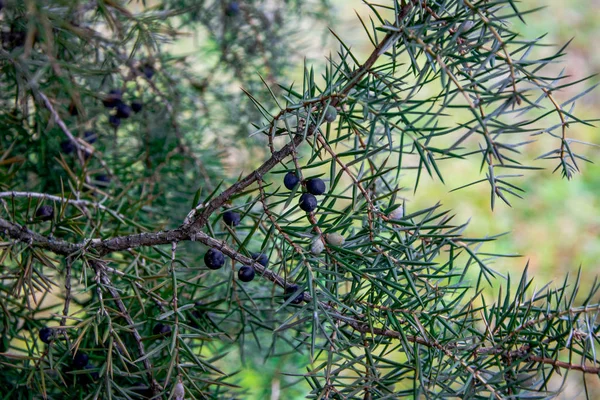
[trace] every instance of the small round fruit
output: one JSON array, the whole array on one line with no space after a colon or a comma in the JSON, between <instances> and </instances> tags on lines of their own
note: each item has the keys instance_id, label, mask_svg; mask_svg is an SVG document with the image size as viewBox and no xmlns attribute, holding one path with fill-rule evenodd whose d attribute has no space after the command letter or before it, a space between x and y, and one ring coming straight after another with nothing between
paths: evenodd
<instances>
[{"instance_id":1,"label":"small round fruit","mask_svg":"<svg viewBox=\"0 0 600 400\"><path fill-rule=\"evenodd\" d=\"M231 17L236 16L239 12L240 10L239 5L237 2L234 1L230 3L226 6L225 13L228 17Z\"/></svg>"},{"instance_id":2,"label":"small round fruit","mask_svg":"<svg viewBox=\"0 0 600 400\"><path fill-rule=\"evenodd\" d=\"M345 238L340 234L336 233L326 234L326 241L330 244L336 246L342 246L345 242Z\"/></svg>"},{"instance_id":3,"label":"small round fruit","mask_svg":"<svg viewBox=\"0 0 600 400\"><path fill-rule=\"evenodd\" d=\"M132 111L131 107L124 103L120 103L116 108L116 115L117 117L122 119L126 119L130 117Z\"/></svg>"},{"instance_id":4,"label":"small round fruit","mask_svg":"<svg viewBox=\"0 0 600 400\"><path fill-rule=\"evenodd\" d=\"M47 327L43 327L45 328L40 329L38 334L41 341L47 344L51 341L53 337L53 330Z\"/></svg>"},{"instance_id":5,"label":"small round fruit","mask_svg":"<svg viewBox=\"0 0 600 400\"><path fill-rule=\"evenodd\" d=\"M110 115L109 118L109 123L112 127L117 128L121 125L121 119L115 115Z\"/></svg>"},{"instance_id":6,"label":"small round fruit","mask_svg":"<svg viewBox=\"0 0 600 400\"><path fill-rule=\"evenodd\" d=\"M54 215L54 210L52 206L48 205L45 205L38 208L35 215L39 220L43 221L47 221L52 219Z\"/></svg>"},{"instance_id":7,"label":"small round fruit","mask_svg":"<svg viewBox=\"0 0 600 400\"><path fill-rule=\"evenodd\" d=\"M70 154L75 151L76 147L68 138L60 143L60 145L62 152L66 154Z\"/></svg>"},{"instance_id":8,"label":"small round fruit","mask_svg":"<svg viewBox=\"0 0 600 400\"><path fill-rule=\"evenodd\" d=\"M225 261L225 257L224 257L223 253L218 250L214 249L209 249L204 256L204 261L206 265L209 269L214 270L220 269L224 265Z\"/></svg>"},{"instance_id":9,"label":"small round fruit","mask_svg":"<svg viewBox=\"0 0 600 400\"><path fill-rule=\"evenodd\" d=\"M393 220L399 220L403 218L404 214L403 206L401 205L388 214L388 217Z\"/></svg>"},{"instance_id":10,"label":"small round fruit","mask_svg":"<svg viewBox=\"0 0 600 400\"><path fill-rule=\"evenodd\" d=\"M153 334L155 335L170 336L171 332L171 326L160 323L157 323L153 328Z\"/></svg>"},{"instance_id":11,"label":"small round fruit","mask_svg":"<svg viewBox=\"0 0 600 400\"><path fill-rule=\"evenodd\" d=\"M300 180L299 179L295 172L289 172L285 175L284 180L284 185L288 190L292 190L293 189L297 186Z\"/></svg>"},{"instance_id":12,"label":"small round fruit","mask_svg":"<svg viewBox=\"0 0 600 400\"><path fill-rule=\"evenodd\" d=\"M268 265L269 260L267 256L263 253L251 253L251 255L252 259L257 261L257 262L265 267L269 266Z\"/></svg>"},{"instance_id":13,"label":"small round fruit","mask_svg":"<svg viewBox=\"0 0 600 400\"><path fill-rule=\"evenodd\" d=\"M117 89L113 89L107 94L103 100L103 105L107 108L114 108L118 106L118 105L122 103L122 93L121 91Z\"/></svg>"},{"instance_id":14,"label":"small round fruit","mask_svg":"<svg viewBox=\"0 0 600 400\"><path fill-rule=\"evenodd\" d=\"M98 380L100 376L98 371L93 371L95 372L88 372L89 378L90 376L93 381L97 381ZM97 368L97 367L91 364L87 364L84 368L86 370L98 369Z\"/></svg>"},{"instance_id":15,"label":"small round fruit","mask_svg":"<svg viewBox=\"0 0 600 400\"><path fill-rule=\"evenodd\" d=\"M249 282L253 280L255 276L255 271L253 267L244 265L239 269L238 274L238 278L243 282Z\"/></svg>"},{"instance_id":16,"label":"small round fruit","mask_svg":"<svg viewBox=\"0 0 600 400\"><path fill-rule=\"evenodd\" d=\"M146 78L151 80L155 73L155 70L152 64L148 61L144 63L141 68L141 71Z\"/></svg>"},{"instance_id":17,"label":"small round fruit","mask_svg":"<svg viewBox=\"0 0 600 400\"><path fill-rule=\"evenodd\" d=\"M143 104L139 101L138 100L134 100L131 104L131 108L135 113L139 113L143 108Z\"/></svg>"},{"instance_id":18,"label":"small round fruit","mask_svg":"<svg viewBox=\"0 0 600 400\"><path fill-rule=\"evenodd\" d=\"M330 123L336 120L337 116L337 112L336 108L332 106L328 106L326 110L325 109L324 120L329 123Z\"/></svg>"},{"instance_id":19,"label":"small round fruit","mask_svg":"<svg viewBox=\"0 0 600 400\"><path fill-rule=\"evenodd\" d=\"M306 183L306 187L308 192L314 195L319 195L323 194L326 190L326 188L325 184L323 180L319 178L312 178L314 179L309 179Z\"/></svg>"},{"instance_id":20,"label":"small round fruit","mask_svg":"<svg viewBox=\"0 0 600 400\"><path fill-rule=\"evenodd\" d=\"M95 181L97 182L97 186L106 187L108 186L110 182L110 178L109 176L104 174L100 174L95 177Z\"/></svg>"},{"instance_id":21,"label":"small round fruit","mask_svg":"<svg viewBox=\"0 0 600 400\"><path fill-rule=\"evenodd\" d=\"M92 144L96 142L97 138L97 136L95 132L93 131L88 131L84 132L84 139L87 143Z\"/></svg>"},{"instance_id":22,"label":"small round fruit","mask_svg":"<svg viewBox=\"0 0 600 400\"><path fill-rule=\"evenodd\" d=\"M240 214L232 211L227 211L223 213L223 220L226 225L234 227L238 225L239 225L241 218Z\"/></svg>"},{"instance_id":23,"label":"small round fruit","mask_svg":"<svg viewBox=\"0 0 600 400\"><path fill-rule=\"evenodd\" d=\"M71 102L68 109L70 115L73 116L77 116L78 114L78 110L76 104L73 102Z\"/></svg>"},{"instance_id":24,"label":"small round fruit","mask_svg":"<svg viewBox=\"0 0 600 400\"><path fill-rule=\"evenodd\" d=\"M88 364L89 360L89 356L85 353L81 352L77 352L73 358L72 363L73 367L80 369L86 367Z\"/></svg>"},{"instance_id":25,"label":"small round fruit","mask_svg":"<svg viewBox=\"0 0 600 400\"><path fill-rule=\"evenodd\" d=\"M321 238L319 238L313 242L311 246L311 253L317 255L321 254L325 247Z\"/></svg>"},{"instance_id":26,"label":"small round fruit","mask_svg":"<svg viewBox=\"0 0 600 400\"><path fill-rule=\"evenodd\" d=\"M200 321L205 314L205 310L203 308L204 306L202 302L197 302L196 301L194 309L190 312L191 319L190 317L189 325L194 328L198 328L199 326L198 322Z\"/></svg>"},{"instance_id":27,"label":"small round fruit","mask_svg":"<svg viewBox=\"0 0 600 400\"><path fill-rule=\"evenodd\" d=\"M298 285L297 284L293 284L288 286L287 286L284 291L284 300L287 301L291 298L293 300L289 301L293 304L300 304L303 300L304 291L301 291Z\"/></svg>"},{"instance_id":28,"label":"small round fruit","mask_svg":"<svg viewBox=\"0 0 600 400\"><path fill-rule=\"evenodd\" d=\"M315 196L309 193L305 193L300 196L299 205L299 206L303 211L310 212L314 211L317 207L317 200Z\"/></svg>"}]
</instances>

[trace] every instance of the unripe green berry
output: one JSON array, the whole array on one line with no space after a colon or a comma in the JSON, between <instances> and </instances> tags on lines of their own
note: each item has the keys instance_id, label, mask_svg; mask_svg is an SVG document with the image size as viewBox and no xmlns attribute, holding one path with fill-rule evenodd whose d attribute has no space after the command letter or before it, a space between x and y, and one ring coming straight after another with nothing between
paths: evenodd
<instances>
[{"instance_id":1,"label":"unripe green berry","mask_svg":"<svg viewBox=\"0 0 600 400\"><path fill-rule=\"evenodd\" d=\"M328 106L325 111L324 118L325 121L329 123L333 122L336 120L337 116L337 112L336 108L332 106Z\"/></svg>"},{"instance_id":2,"label":"unripe green berry","mask_svg":"<svg viewBox=\"0 0 600 400\"><path fill-rule=\"evenodd\" d=\"M393 220L399 220L403 218L404 214L404 210L402 205L401 205L388 214L388 217Z\"/></svg>"},{"instance_id":3,"label":"unripe green berry","mask_svg":"<svg viewBox=\"0 0 600 400\"><path fill-rule=\"evenodd\" d=\"M326 241L330 244L336 246L342 246L345 242L345 238L340 234L336 233L326 234Z\"/></svg>"},{"instance_id":4,"label":"unripe green berry","mask_svg":"<svg viewBox=\"0 0 600 400\"><path fill-rule=\"evenodd\" d=\"M324 245L322 240L320 239L322 238L319 238L313 242L311 246L311 253L317 255L321 254L324 249Z\"/></svg>"}]
</instances>

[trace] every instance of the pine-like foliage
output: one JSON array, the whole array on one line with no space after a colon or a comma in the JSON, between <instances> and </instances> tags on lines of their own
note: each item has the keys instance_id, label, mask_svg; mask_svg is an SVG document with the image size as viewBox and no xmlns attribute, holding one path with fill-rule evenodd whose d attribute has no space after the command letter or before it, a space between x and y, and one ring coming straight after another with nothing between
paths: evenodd
<instances>
[{"instance_id":1,"label":"pine-like foliage","mask_svg":"<svg viewBox=\"0 0 600 400\"><path fill-rule=\"evenodd\" d=\"M433 200L429 209L411 209L403 202L402 190L417 191L424 173L442 181L447 163L474 158L480 162L483 179L463 185L489 184L492 208L521 196L520 177L534 167L520 152L536 138L554 144L554 150L538 156L569 179L584 160L575 147L586 143L569 138L570 128L589 123L572 113L577 100L591 90L590 84L569 101L559 102L554 93L574 83L548 66L560 60L564 47L545 59L531 58L544 39L524 40L510 25L531 15L511 0L415 0L367 2L374 18L361 21L373 48L367 57L359 56L334 32L340 50L317 67L305 66L302 82L294 82L286 75L299 55L299 26L327 19L327 1L232 1L164 0L151 3L116 0L1 0L0 103L0 397L14 399L112 398L245 399L249 388L238 375L243 360L287 356L288 395L320 399L475 398L547 398L556 394L550 380L569 371L598 375L598 284L594 282L589 293L579 293L579 278L557 286L535 286L525 271L517 282L504 276L498 254L485 253L485 239L464 237L465 225ZM253 172L234 171L235 180L224 172L228 147L248 148L258 166ZM203 68L198 69L192 56L176 52L170 42L203 34ZM489 298L490 286L501 288L496 299Z\"/></svg>"}]
</instances>

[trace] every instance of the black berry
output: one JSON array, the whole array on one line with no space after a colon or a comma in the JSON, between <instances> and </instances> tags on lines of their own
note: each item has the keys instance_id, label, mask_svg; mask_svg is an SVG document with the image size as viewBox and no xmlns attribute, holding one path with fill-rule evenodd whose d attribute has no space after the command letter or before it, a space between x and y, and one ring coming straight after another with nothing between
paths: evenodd
<instances>
[{"instance_id":1,"label":"black berry","mask_svg":"<svg viewBox=\"0 0 600 400\"><path fill-rule=\"evenodd\" d=\"M78 114L78 110L76 104L73 102L71 102L68 109L70 115L73 116L77 116Z\"/></svg>"},{"instance_id":2,"label":"black berry","mask_svg":"<svg viewBox=\"0 0 600 400\"><path fill-rule=\"evenodd\" d=\"M255 276L255 271L253 267L251 266L243 266L239 269L238 274L238 278L243 282L249 282L253 280Z\"/></svg>"},{"instance_id":3,"label":"black berry","mask_svg":"<svg viewBox=\"0 0 600 400\"><path fill-rule=\"evenodd\" d=\"M288 190L292 190L293 189L298 185L299 181L299 179L295 172L289 172L285 175L284 180L284 185Z\"/></svg>"},{"instance_id":4,"label":"black berry","mask_svg":"<svg viewBox=\"0 0 600 400\"><path fill-rule=\"evenodd\" d=\"M71 141L71 140L68 139L61 142L60 145L62 152L66 154L70 154L75 151L76 147L75 146Z\"/></svg>"},{"instance_id":5,"label":"black berry","mask_svg":"<svg viewBox=\"0 0 600 400\"><path fill-rule=\"evenodd\" d=\"M95 177L95 181L97 182L97 186L107 187L108 186L110 182L110 178L109 176L104 174L100 174Z\"/></svg>"},{"instance_id":6,"label":"black berry","mask_svg":"<svg viewBox=\"0 0 600 400\"><path fill-rule=\"evenodd\" d=\"M112 127L117 128L119 127L121 123L121 119L115 115L110 115L109 118L109 123Z\"/></svg>"},{"instance_id":7,"label":"black berry","mask_svg":"<svg viewBox=\"0 0 600 400\"><path fill-rule=\"evenodd\" d=\"M284 291L284 300L287 301L291 298L293 300L289 301L293 304L300 304L303 300L304 291L301 291L298 285L297 284L293 284L288 286L287 286Z\"/></svg>"},{"instance_id":8,"label":"black berry","mask_svg":"<svg viewBox=\"0 0 600 400\"><path fill-rule=\"evenodd\" d=\"M204 257L204 261L206 265L209 269L215 270L219 269L223 266L225 262L225 258L222 252L218 250L214 249L209 249Z\"/></svg>"},{"instance_id":9,"label":"black berry","mask_svg":"<svg viewBox=\"0 0 600 400\"><path fill-rule=\"evenodd\" d=\"M142 72L147 79L152 79L155 73L155 69L154 68L150 62L145 62L147 63L144 63L141 69Z\"/></svg>"},{"instance_id":10,"label":"black berry","mask_svg":"<svg viewBox=\"0 0 600 400\"><path fill-rule=\"evenodd\" d=\"M190 322L189 325L195 328L199 327L198 321L199 322L205 314L205 310L203 309L203 305L204 306L202 302L196 302L195 305L194 309L190 312L191 317L192 317Z\"/></svg>"},{"instance_id":11,"label":"black berry","mask_svg":"<svg viewBox=\"0 0 600 400\"><path fill-rule=\"evenodd\" d=\"M155 335L170 336L171 332L171 326L160 323L157 323L153 328L153 334Z\"/></svg>"},{"instance_id":12,"label":"black berry","mask_svg":"<svg viewBox=\"0 0 600 400\"><path fill-rule=\"evenodd\" d=\"M263 253L251 253L251 255L252 259L256 261L265 267L267 267L269 261L267 256Z\"/></svg>"},{"instance_id":13,"label":"black berry","mask_svg":"<svg viewBox=\"0 0 600 400\"><path fill-rule=\"evenodd\" d=\"M121 103L117 105L116 110L116 115L117 117L122 119L126 119L130 117L132 111L131 107L125 104L125 103Z\"/></svg>"},{"instance_id":14,"label":"black berry","mask_svg":"<svg viewBox=\"0 0 600 400\"><path fill-rule=\"evenodd\" d=\"M315 196L309 193L306 193L302 194L299 201L299 205L301 209L307 212L311 212L314 211L317 207L317 200Z\"/></svg>"},{"instance_id":15,"label":"black berry","mask_svg":"<svg viewBox=\"0 0 600 400\"><path fill-rule=\"evenodd\" d=\"M131 108L135 113L139 113L142 109L143 108L143 104L139 101L135 100L131 103Z\"/></svg>"},{"instance_id":16,"label":"black berry","mask_svg":"<svg viewBox=\"0 0 600 400\"><path fill-rule=\"evenodd\" d=\"M45 328L40 329L39 333L39 337L41 341L47 344L50 343L50 342L53 337L53 330L47 327L43 327Z\"/></svg>"},{"instance_id":17,"label":"black berry","mask_svg":"<svg viewBox=\"0 0 600 400\"><path fill-rule=\"evenodd\" d=\"M119 89L115 89L110 91L109 92L105 97L103 100L103 105L107 108L114 108L118 106L118 105L122 103L122 93Z\"/></svg>"},{"instance_id":18,"label":"black berry","mask_svg":"<svg viewBox=\"0 0 600 400\"><path fill-rule=\"evenodd\" d=\"M97 138L97 136L95 132L93 131L88 131L84 132L84 139L87 143L92 144L96 142Z\"/></svg>"},{"instance_id":19,"label":"black berry","mask_svg":"<svg viewBox=\"0 0 600 400\"><path fill-rule=\"evenodd\" d=\"M233 1L234 2L229 3L226 8L225 10L225 14L230 17L236 16L239 12L239 5L237 2Z\"/></svg>"},{"instance_id":20,"label":"black berry","mask_svg":"<svg viewBox=\"0 0 600 400\"><path fill-rule=\"evenodd\" d=\"M98 370L93 372L88 372L88 374L87 375L94 381L96 381L100 378ZM97 367L91 364L87 364L84 369L87 370L97 369Z\"/></svg>"},{"instance_id":21,"label":"black berry","mask_svg":"<svg viewBox=\"0 0 600 400\"><path fill-rule=\"evenodd\" d=\"M154 325L154 328L152 328L152 332L156 335L169 336L171 336L171 327L170 325L166 325L159 322L158 324Z\"/></svg>"},{"instance_id":22,"label":"black berry","mask_svg":"<svg viewBox=\"0 0 600 400\"><path fill-rule=\"evenodd\" d=\"M89 357L86 353L78 352L77 352L73 358L72 362L72 366L78 369L81 369L87 366L89 361Z\"/></svg>"},{"instance_id":23,"label":"black berry","mask_svg":"<svg viewBox=\"0 0 600 400\"><path fill-rule=\"evenodd\" d=\"M223 220L226 225L235 227L235 226L239 225L241 219L240 214L232 211L227 211L223 213Z\"/></svg>"},{"instance_id":24,"label":"black berry","mask_svg":"<svg viewBox=\"0 0 600 400\"><path fill-rule=\"evenodd\" d=\"M306 183L306 187L308 192L314 195L319 195L323 194L326 190L326 188L325 184L323 180L319 178L312 178L314 179L309 179Z\"/></svg>"},{"instance_id":25,"label":"black berry","mask_svg":"<svg viewBox=\"0 0 600 400\"><path fill-rule=\"evenodd\" d=\"M54 210L52 206L48 205L45 205L38 208L35 215L38 218L42 221L47 221L52 219L54 215Z\"/></svg>"}]
</instances>

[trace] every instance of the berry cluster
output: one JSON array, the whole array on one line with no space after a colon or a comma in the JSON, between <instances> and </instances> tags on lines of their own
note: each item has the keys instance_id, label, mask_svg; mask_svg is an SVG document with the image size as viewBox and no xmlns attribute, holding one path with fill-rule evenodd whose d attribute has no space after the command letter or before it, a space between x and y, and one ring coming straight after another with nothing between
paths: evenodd
<instances>
[{"instance_id":1,"label":"berry cluster","mask_svg":"<svg viewBox=\"0 0 600 400\"><path fill-rule=\"evenodd\" d=\"M326 192L326 186L323 180L319 178L313 178L307 180L305 184L307 192L301 195L299 201L299 206L303 211L310 212L314 211L317 207L318 204L316 196L321 195ZM292 190L299 184L300 180L295 172L289 171L284 177L284 185L288 190Z\"/></svg>"},{"instance_id":2,"label":"berry cluster","mask_svg":"<svg viewBox=\"0 0 600 400\"><path fill-rule=\"evenodd\" d=\"M128 105L123 100L123 94L121 90L117 89L113 89L104 97L103 102L104 107L106 108L115 110L115 112L109 116L109 124L116 129L121 125L121 120L127 119L131 116L132 112L137 113L141 111L143 106L139 100L134 100Z\"/></svg>"}]
</instances>

